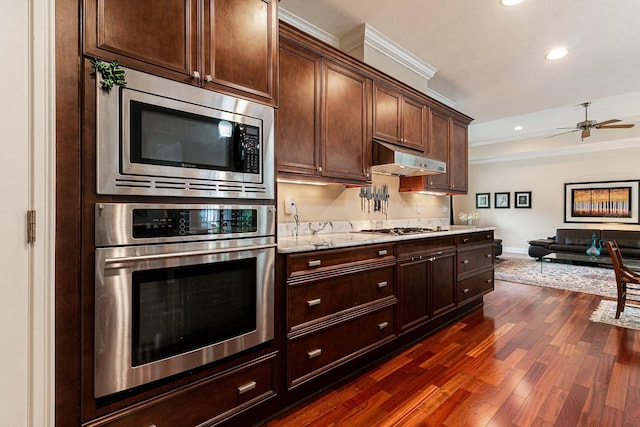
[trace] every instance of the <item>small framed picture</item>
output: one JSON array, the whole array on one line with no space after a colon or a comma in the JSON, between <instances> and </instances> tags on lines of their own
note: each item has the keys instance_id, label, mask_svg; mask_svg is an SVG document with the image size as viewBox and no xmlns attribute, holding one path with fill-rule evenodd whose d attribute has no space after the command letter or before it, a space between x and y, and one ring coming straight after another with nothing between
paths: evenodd
<instances>
[{"instance_id":1,"label":"small framed picture","mask_svg":"<svg viewBox=\"0 0 640 427\"><path fill-rule=\"evenodd\" d=\"M532 192L529 191L525 192L514 192L514 198L515 208L531 208L531 193Z\"/></svg>"},{"instance_id":2,"label":"small framed picture","mask_svg":"<svg viewBox=\"0 0 640 427\"><path fill-rule=\"evenodd\" d=\"M476 193L476 208L490 208L490 193Z\"/></svg>"},{"instance_id":3,"label":"small framed picture","mask_svg":"<svg viewBox=\"0 0 640 427\"><path fill-rule=\"evenodd\" d=\"M508 192L496 192L495 195L495 208L510 208L510 193Z\"/></svg>"}]
</instances>

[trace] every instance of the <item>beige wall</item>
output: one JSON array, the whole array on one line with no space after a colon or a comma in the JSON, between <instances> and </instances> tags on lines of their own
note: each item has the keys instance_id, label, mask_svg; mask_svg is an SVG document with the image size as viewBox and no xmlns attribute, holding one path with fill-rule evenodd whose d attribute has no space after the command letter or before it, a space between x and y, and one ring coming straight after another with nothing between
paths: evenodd
<instances>
[{"instance_id":1,"label":"beige wall","mask_svg":"<svg viewBox=\"0 0 640 427\"><path fill-rule=\"evenodd\" d=\"M364 220L377 221L388 219L423 219L427 222L433 218L444 220L448 225L449 213L449 201L447 196L438 196L413 193L398 193L399 178L394 176L379 175L373 174L373 185L380 187L385 184L389 186L389 208L388 215L377 212L362 212L359 194L360 188L347 188L343 185L335 184L324 186L304 185L278 182L278 223L294 223L293 215L284 215L284 201L285 197L291 197L295 200L300 222L353 221L360 221Z\"/></svg>"},{"instance_id":2,"label":"beige wall","mask_svg":"<svg viewBox=\"0 0 640 427\"><path fill-rule=\"evenodd\" d=\"M527 240L555 235L556 228L607 228L640 230L640 225L564 223L564 183L616 180L640 180L640 147L593 152L580 152L579 147L573 154L557 155L535 159L500 161L498 156L494 157L494 161L482 164L474 164L472 159L469 169L469 191L467 196L454 198L453 209L455 216L459 211L476 210L480 213L479 225L492 225L497 227L496 237L501 238L506 251L526 252L528 247ZM532 209L514 209L513 191L532 191ZM494 192L511 192L511 209L494 209ZM491 193L491 209L475 209L475 193L487 193ZM501 147L497 144L493 147L481 147L484 155L493 148L494 154L501 152Z\"/></svg>"}]
</instances>

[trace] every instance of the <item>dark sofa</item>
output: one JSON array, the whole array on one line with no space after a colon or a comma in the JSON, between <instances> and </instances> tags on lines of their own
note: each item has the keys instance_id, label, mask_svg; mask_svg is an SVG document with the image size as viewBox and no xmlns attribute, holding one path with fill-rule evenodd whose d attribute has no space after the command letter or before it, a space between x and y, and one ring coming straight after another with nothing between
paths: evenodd
<instances>
[{"instance_id":1,"label":"dark sofa","mask_svg":"<svg viewBox=\"0 0 640 427\"><path fill-rule=\"evenodd\" d=\"M538 259L546 255L554 252L559 253L585 253L592 243L592 236L595 232L596 244L602 239L601 256L609 256L603 241L610 240L615 240L619 246L622 256L626 258L640 259L640 231L587 229L557 229L556 235L545 239L538 239L529 241L529 247L528 252L530 256Z\"/></svg>"}]
</instances>

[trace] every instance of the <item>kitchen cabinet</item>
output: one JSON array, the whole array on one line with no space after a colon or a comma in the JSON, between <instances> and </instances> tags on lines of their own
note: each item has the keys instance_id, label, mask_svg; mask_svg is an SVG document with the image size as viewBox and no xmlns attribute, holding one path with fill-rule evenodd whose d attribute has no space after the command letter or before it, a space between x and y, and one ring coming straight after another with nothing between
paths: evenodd
<instances>
[{"instance_id":1,"label":"kitchen cabinet","mask_svg":"<svg viewBox=\"0 0 640 427\"><path fill-rule=\"evenodd\" d=\"M279 107L277 115L276 156L278 176L282 178L305 179L358 184L370 182L372 80L358 70L320 47L315 49L310 39L300 40L301 33L281 22L280 51L280 64Z\"/></svg>"},{"instance_id":2,"label":"kitchen cabinet","mask_svg":"<svg viewBox=\"0 0 640 427\"><path fill-rule=\"evenodd\" d=\"M247 97L272 105L277 105L277 27L277 2L260 0L156 0L151 8L148 3L120 0L98 0L84 2L83 54L110 62L117 59L122 65L205 88Z\"/></svg>"},{"instance_id":3,"label":"kitchen cabinet","mask_svg":"<svg viewBox=\"0 0 640 427\"><path fill-rule=\"evenodd\" d=\"M428 108L423 103L384 84L375 81L374 85L373 116L373 136L378 139L424 152L428 133Z\"/></svg>"},{"instance_id":4,"label":"kitchen cabinet","mask_svg":"<svg viewBox=\"0 0 640 427\"><path fill-rule=\"evenodd\" d=\"M494 238L493 231L486 231L477 233L463 234L456 237L457 251L457 282L456 301L458 305L466 304L478 298L494 289L494 242Z\"/></svg>"},{"instance_id":5,"label":"kitchen cabinet","mask_svg":"<svg viewBox=\"0 0 640 427\"><path fill-rule=\"evenodd\" d=\"M286 367L287 387L293 388L321 374L395 338L395 309L397 302L395 291L395 268L396 262L393 243L354 248L334 249L290 254L285 257L286 295L286 332L287 360Z\"/></svg>"},{"instance_id":6,"label":"kitchen cabinet","mask_svg":"<svg viewBox=\"0 0 640 427\"><path fill-rule=\"evenodd\" d=\"M430 132L425 156L446 162L447 172L443 174L437 174L415 177L400 177L399 192L429 190L452 194L466 194L468 189L468 125L471 119L464 117L459 117L438 108L430 108Z\"/></svg>"},{"instance_id":7,"label":"kitchen cabinet","mask_svg":"<svg viewBox=\"0 0 640 427\"><path fill-rule=\"evenodd\" d=\"M398 244L398 270L399 328L402 333L424 324L430 320L447 312L456 307L455 270L455 264L456 250L454 238L442 238L440 239L427 239Z\"/></svg>"}]
</instances>

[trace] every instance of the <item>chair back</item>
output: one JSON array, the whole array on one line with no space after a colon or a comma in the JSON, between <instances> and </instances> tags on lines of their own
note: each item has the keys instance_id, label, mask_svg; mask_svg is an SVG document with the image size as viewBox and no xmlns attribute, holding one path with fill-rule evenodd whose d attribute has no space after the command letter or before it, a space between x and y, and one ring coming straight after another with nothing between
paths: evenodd
<instances>
[{"instance_id":1,"label":"chair back","mask_svg":"<svg viewBox=\"0 0 640 427\"><path fill-rule=\"evenodd\" d=\"M621 285L623 276L622 272L623 270L623 260L619 249L616 240L606 240L606 246L608 251L611 258L612 264L614 268L617 282L619 287Z\"/></svg>"}]
</instances>

